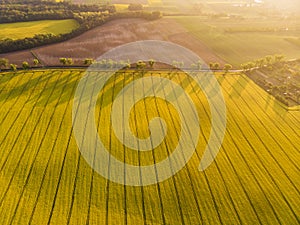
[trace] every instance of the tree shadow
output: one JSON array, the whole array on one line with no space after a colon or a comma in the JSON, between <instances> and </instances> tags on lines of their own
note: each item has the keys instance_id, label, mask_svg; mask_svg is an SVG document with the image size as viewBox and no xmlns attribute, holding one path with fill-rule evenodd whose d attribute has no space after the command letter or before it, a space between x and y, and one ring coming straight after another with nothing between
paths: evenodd
<instances>
[{"instance_id":1,"label":"tree shadow","mask_svg":"<svg viewBox=\"0 0 300 225\"><path fill-rule=\"evenodd\" d=\"M30 93L32 91L31 87L35 87L33 86L40 84L38 83L44 82L49 79L50 79L50 74L46 74L48 75L42 76L44 77L38 76L37 77L28 79L28 81L19 85L17 84L13 87L8 87L10 88L6 89L6 93L0 95L0 102L9 101L17 98L21 95L25 95ZM9 79L6 80L6 82L11 82L11 80L15 78L14 74L13 76L12 74ZM21 73L23 74L19 74L20 77L20 75L27 76L33 76L33 74Z\"/></svg>"},{"instance_id":2,"label":"tree shadow","mask_svg":"<svg viewBox=\"0 0 300 225\"><path fill-rule=\"evenodd\" d=\"M32 98L31 98L30 102L35 103L39 106L43 106L47 104L52 104L52 103L57 101L58 99L58 105L64 104L65 103L69 101L71 95L74 95L75 89L74 87L76 87L80 79L78 76L80 76L82 72L80 71L75 71L69 70L67 75L63 75L64 72L58 71L58 73L61 72L61 74L56 75L59 76L56 80L51 81L51 82L46 84L46 89L42 90L43 94L38 93Z\"/></svg>"},{"instance_id":3,"label":"tree shadow","mask_svg":"<svg viewBox=\"0 0 300 225\"><path fill-rule=\"evenodd\" d=\"M275 99L273 101L273 105L272 107L275 112L283 118L285 118L287 116L288 112L288 108L282 103Z\"/></svg>"},{"instance_id":4,"label":"tree shadow","mask_svg":"<svg viewBox=\"0 0 300 225\"><path fill-rule=\"evenodd\" d=\"M272 99L271 95L268 93L267 95L267 99L265 99L265 103L264 110L268 110L267 109L273 106L271 104Z\"/></svg>"},{"instance_id":5,"label":"tree shadow","mask_svg":"<svg viewBox=\"0 0 300 225\"><path fill-rule=\"evenodd\" d=\"M232 88L230 93L229 94L230 98L241 98L242 94L245 90L248 84L248 82L246 82L242 75L239 75L237 79L235 81L233 85L232 83Z\"/></svg>"}]
</instances>

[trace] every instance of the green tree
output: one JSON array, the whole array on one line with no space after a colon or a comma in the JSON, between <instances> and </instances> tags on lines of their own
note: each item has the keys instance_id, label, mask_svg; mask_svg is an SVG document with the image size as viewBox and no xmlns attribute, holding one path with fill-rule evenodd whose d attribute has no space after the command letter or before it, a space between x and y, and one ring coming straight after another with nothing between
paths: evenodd
<instances>
[{"instance_id":1,"label":"green tree","mask_svg":"<svg viewBox=\"0 0 300 225\"><path fill-rule=\"evenodd\" d=\"M172 66L176 68L178 68L178 66L179 62L175 60L172 61Z\"/></svg>"},{"instance_id":2,"label":"green tree","mask_svg":"<svg viewBox=\"0 0 300 225\"><path fill-rule=\"evenodd\" d=\"M260 59L255 60L255 66L259 68L263 67L265 59L262 58Z\"/></svg>"},{"instance_id":3,"label":"green tree","mask_svg":"<svg viewBox=\"0 0 300 225\"><path fill-rule=\"evenodd\" d=\"M184 62L182 61L180 62L179 63L179 68L183 68L184 66Z\"/></svg>"},{"instance_id":4,"label":"green tree","mask_svg":"<svg viewBox=\"0 0 300 225\"><path fill-rule=\"evenodd\" d=\"M85 65L90 65L94 63L94 59L90 58L86 58L86 60L85 58L83 62L84 64Z\"/></svg>"},{"instance_id":5,"label":"green tree","mask_svg":"<svg viewBox=\"0 0 300 225\"><path fill-rule=\"evenodd\" d=\"M131 68L131 64L130 63L126 63L125 65L125 69L130 69Z\"/></svg>"},{"instance_id":6,"label":"green tree","mask_svg":"<svg viewBox=\"0 0 300 225\"><path fill-rule=\"evenodd\" d=\"M265 59L264 58L260 58L259 60L258 58L258 65L257 66L261 68L263 67L265 63Z\"/></svg>"},{"instance_id":7,"label":"green tree","mask_svg":"<svg viewBox=\"0 0 300 225\"><path fill-rule=\"evenodd\" d=\"M280 62L284 59L284 55L277 55L273 56L275 57L275 62Z\"/></svg>"},{"instance_id":8,"label":"green tree","mask_svg":"<svg viewBox=\"0 0 300 225\"><path fill-rule=\"evenodd\" d=\"M148 62L150 67L153 68L154 64L155 64L155 60L151 59L150 58L149 62Z\"/></svg>"},{"instance_id":9,"label":"green tree","mask_svg":"<svg viewBox=\"0 0 300 225\"><path fill-rule=\"evenodd\" d=\"M22 64L22 67L24 70L28 70L30 67L28 62L26 61L25 60Z\"/></svg>"},{"instance_id":10,"label":"green tree","mask_svg":"<svg viewBox=\"0 0 300 225\"><path fill-rule=\"evenodd\" d=\"M254 63L256 62L248 62L247 64L246 62L247 68L248 71L254 68L256 64Z\"/></svg>"},{"instance_id":11,"label":"green tree","mask_svg":"<svg viewBox=\"0 0 300 225\"><path fill-rule=\"evenodd\" d=\"M200 70L202 69L202 62L199 60L196 65L197 65L197 69Z\"/></svg>"},{"instance_id":12,"label":"green tree","mask_svg":"<svg viewBox=\"0 0 300 225\"><path fill-rule=\"evenodd\" d=\"M228 71L232 69L232 65L230 64L225 64L223 70L224 68L225 73L226 73L230 72Z\"/></svg>"},{"instance_id":13,"label":"green tree","mask_svg":"<svg viewBox=\"0 0 300 225\"><path fill-rule=\"evenodd\" d=\"M218 70L220 67L220 65L217 61L215 64L214 62L213 68L214 70Z\"/></svg>"},{"instance_id":14,"label":"green tree","mask_svg":"<svg viewBox=\"0 0 300 225\"><path fill-rule=\"evenodd\" d=\"M64 58L60 58L59 61L61 63L64 65L68 64L67 63L67 59L63 57Z\"/></svg>"},{"instance_id":15,"label":"green tree","mask_svg":"<svg viewBox=\"0 0 300 225\"><path fill-rule=\"evenodd\" d=\"M38 59L35 59L34 58L33 63L36 67L39 63L39 60Z\"/></svg>"},{"instance_id":16,"label":"green tree","mask_svg":"<svg viewBox=\"0 0 300 225\"><path fill-rule=\"evenodd\" d=\"M192 70L197 70L197 64L195 63L193 63L190 65Z\"/></svg>"},{"instance_id":17,"label":"green tree","mask_svg":"<svg viewBox=\"0 0 300 225\"><path fill-rule=\"evenodd\" d=\"M245 66L245 64L243 63L239 65L241 66L240 67L243 71L244 73L246 71Z\"/></svg>"},{"instance_id":18,"label":"green tree","mask_svg":"<svg viewBox=\"0 0 300 225\"><path fill-rule=\"evenodd\" d=\"M6 68L7 67L9 62L8 59L4 58L0 58L0 70L1 72L1 68Z\"/></svg>"},{"instance_id":19,"label":"green tree","mask_svg":"<svg viewBox=\"0 0 300 225\"><path fill-rule=\"evenodd\" d=\"M73 65L73 59L71 58L67 58L67 64L69 65Z\"/></svg>"},{"instance_id":20,"label":"green tree","mask_svg":"<svg viewBox=\"0 0 300 225\"><path fill-rule=\"evenodd\" d=\"M267 64L271 64L272 58L272 56L268 55L266 57L265 55L265 60Z\"/></svg>"},{"instance_id":21,"label":"green tree","mask_svg":"<svg viewBox=\"0 0 300 225\"><path fill-rule=\"evenodd\" d=\"M140 60L139 62L138 60L136 67L137 65L137 69L141 69L142 70L146 67L146 63Z\"/></svg>"},{"instance_id":22,"label":"green tree","mask_svg":"<svg viewBox=\"0 0 300 225\"><path fill-rule=\"evenodd\" d=\"M106 61L106 64L108 68L113 68L114 66L114 61L111 59L110 59Z\"/></svg>"},{"instance_id":23,"label":"green tree","mask_svg":"<svg viewBox=\"0 0 300 225\"><path fill-rule=\"evenodd\" d=\"M10 64L10 67L11 71L16 71L17 69L17 65L15 64Z\"/></svg>"}]
</instances>

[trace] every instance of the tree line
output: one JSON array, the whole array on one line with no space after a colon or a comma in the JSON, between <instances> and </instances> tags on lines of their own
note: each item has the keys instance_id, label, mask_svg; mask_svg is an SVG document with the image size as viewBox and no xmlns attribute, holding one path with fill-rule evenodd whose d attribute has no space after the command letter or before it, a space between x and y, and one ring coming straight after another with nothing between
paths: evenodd
<instances>
[{"instance_id":1,"label":"tree line","mask_svg":"<svg viewBox=\"0 0 300 225\"><path fill-rule=\"evenodd\" d=\"M134 63L131 63L130 60L125 60L117 61L110 59L103 59L99 61L92 58L85 58L80 62L76 61L76 65L82 65L87 66L94 65L95 68L109 69L118 68L127 68L125 69L135 68L139 70L150 69L154 69L154 65L158 63L154 59L150 59L146 61L140 60ZM9 60L5 58L0 58L0 70L9 68L13 71L18 68L29 69L33 64L33 67L42 66L42 65L37 58L33 59L34 60L29 64L26 60L21 64L23 65L18 66L14 64L9 64ZM196 71L201 71L203 65L201 61L196 62L186 66L186 68L183 62L173 61L170 66L170 70L176 69L188 69ZM57 60L62 66L73 66L74 62L73 58L62 57ZM220 68L220 66L211 68L209 69L216 70L222 70L228 72L233 67L229 64L225 64L223 68ZM219 65L218 63L214 63L214 65Z\"/></svg>"},{"instance_id":2,"label":"tree line","mask_svg":"<svg viewBox=\"0 0 300 225\"><path fill-rule=\"evenodd\" d=\"M24 1L20 0L12 0L8 1L0 1L0 23L4 23L21 22L41 20L56 19L72 19L75 13L84 12L105 12L112 13L116 12L115 6L106 4L104 5L97 5L73 4L67 1L55 2L56 1L28 0Z\"/></svg>"},{"instance_id":3,"label":"tree line","mask_svg":"<svg viewBox=\"0 0 300 225\"><path fill-rule=\"evenodd\" d=\"M115 19L124 18L142 18L148 20L154 20L160 18L161 16L160 12L131 11L133 12L118 12L112 13L92 12L94 13L87 12L83 12L75 13L71 16L79 23L79 28L72 30L70 33L54 35L56 34L37 34L32 37L21 39L15 40L8 38L0 40L0 53L4 53L38 47L43 45L56 43L68 40L98 26L102 25L107 22Z\"/></svg>"},{"instance_id":4,"label":"tree line","mask_svg":"<svg viewBox=\"0 0 300 225\"><path fill-rule=\"evenodd\" d=\"M282 62L284 60L285 56L280 54L275 54L277 55L268 55L264 57L257 59L256 60L241 64L241 68L244 72L249 71L250 71L253 69L257 69L266 67L267 68L271 70L272 70L274 64Z\"/></svg>"},{"instance_id":5,"label":"tree line","mask_svg":"<svg viewBox=\"0 0 300 225\"><path fill-rule=\"evenodd\" d=\"M11 71L16 71L18 67L16 64L9 64L9 60L5 58L0 58L0 72L3 69L5 69L9 67ZM25 70L29 69L30 67L29 63L26 61L25 60L22 64L22 68ZM41 63L36 59L34 59L33 62L34 65L37 66Z\"/></svg>"}]
</instances>

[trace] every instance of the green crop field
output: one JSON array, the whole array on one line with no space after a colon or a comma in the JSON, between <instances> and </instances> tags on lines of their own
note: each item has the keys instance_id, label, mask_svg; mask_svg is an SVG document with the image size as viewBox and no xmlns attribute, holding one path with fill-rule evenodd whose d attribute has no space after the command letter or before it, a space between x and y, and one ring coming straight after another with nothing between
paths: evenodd
<instances>
[{"instance_id":1,"label":"green crop field","mask_svg":"<svg viewBox=\"0 0 300 225\"><path fill-rule=\"evenodd\" d=\"M41 70L6 72L0 73L0 220L0 224L176 224L300 224L300 140L300 115L299 106L289 111L244 75L231 73L225 76L220 73L215 75L222 88L227 108L227 124L225 136L221 149L214 162L202 173L198 168L210 131L210 112L207 99L191 78L183 74L161 72L140 74L129 72L120 72L112 76L99 94L95 112L99 136L111 154L120 160L132 165L147 165L162 160L170 154L178 142L181 127L177 112L173 106L160 98L148 97L137 103L131 112L129 124L133 133L140 138L149 137L148 121L157 116L164 118L168 131L166 138L157 148L149 152L134 151L124 146L116 137L110 124L110 115L113 101L119 92L132 81L140 78L161 76L181 85L189 95L197 109L200 119L201 131L196 151L185 167L172 177L160 183L142 187L125 186L108 180L101 176L92 169L81 155L76 144L72 127L72 110L73 98L78 82L85 72L75 69L62 69L58 70Z\"/></svg>"},{"instance_id":2,"label":"green crop field","mask_svg":"<svg viewBox=\"0 0 300 225\"><path fill-rule=\"evenodd\" d=\"M267 20L259 19L230 19L226 18L216 19L208 19L202 16L193 16L189 17L184 16L180 17L174 17L174 19L185 27L196 37L209 47L213 52L226 61L237 67L242 63L260 58L270 54L283 54L288 58L300 58L300 47L295 42L297 41L300 34L300 23L296 19L294 20L287 21L279 19L271 19Z\"/></svg>"},{"instance_id":3,"label":"green crop field","mask_svg":"<svg viewBox=\"0 0 300 225\"><path fill-rule=\"evenodd\" d=\"M78 27L79 25L76 21L71 19L66 19L68 20L45 20L41 21L25 22L12 23L4 24L0 24L0 40L8 38L13 39L22 39L28 37L32 37L36 34L45 34L49 33L56 34L60 34L67 33Z\"/></svg>"},{"instance_id":4,"label":"green crop field","mask_svg":"<svg viewBox=\"0 0 300 225\"><path fill-rule=\"evenodd\" d=\"M162 5L162 0L148 0L148 4L151 5L159 5L157 6Z\"/></svg>"},{"instance_id":5,"label":"green crop field","mask_svg":"<svg viewBox=\"0 0 300 225\"><path fill-rule=\"evenodd\" d=\"M114 4L114 6L115 6L117 11L124 11L128 10L128 8L129 4Z\"/></svg>"}]
</instances>

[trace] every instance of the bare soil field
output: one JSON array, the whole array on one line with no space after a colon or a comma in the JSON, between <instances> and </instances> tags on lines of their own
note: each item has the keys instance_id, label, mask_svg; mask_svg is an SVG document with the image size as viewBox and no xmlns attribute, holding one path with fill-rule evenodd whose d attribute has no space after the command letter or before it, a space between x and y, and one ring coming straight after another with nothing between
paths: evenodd
<instances>
[{"instance_id":1,"label":"bare soil field","mask_svg":"<svg viewBox=\"0 0 300 225\"><path fill-rule=\"evenodd\" d=\"M0 54L0 58L8 58L11 63L19 64L24 61L32 62L34 56L29 52L32 51L37 56L42 64L46 66L53 66L60 65L59 60L60 57L68 57L73 58L75 65L81 65L83 60L86 58L97 58L105 52L120 45L136 41L147 40L159 40L170 41L183 46L191 50L197 54L206 62L217 61L223 65L224 61L218 57L207 47L200 41L190 34L183 26L171 19L165 18L155 21L148 21L141 19L126 19L114 20L87 32L77 37L67 41L37 48L29 50L4 54Z\"/></svg>"}]
</instances>

